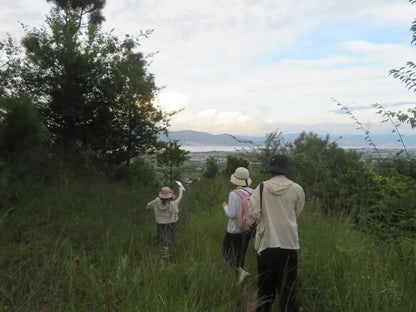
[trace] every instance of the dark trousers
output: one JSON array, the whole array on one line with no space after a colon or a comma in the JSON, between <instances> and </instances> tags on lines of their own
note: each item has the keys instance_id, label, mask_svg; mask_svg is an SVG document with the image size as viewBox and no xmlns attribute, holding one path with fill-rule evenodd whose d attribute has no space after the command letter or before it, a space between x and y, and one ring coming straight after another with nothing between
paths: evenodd
<instances>
[{"instance_id":1,"label":"dark trousers","mask_svg":"<svg viewBox=\"0 0 416 312\"><path fill-rule=\"evenodd\" d=\"M236 268L240 267L243 268L244 266L244 262L245 256L251 236L251 231L245 231L247 232L239 233L235 234L226 232L223 242L222 249L222 253L225 260L232 266Z\"/></svg>"},{"instance_id":2,"label":"dark trousers","mask_svg":"<svg viewBox=\"0 0 416 312\"><path fill-rule=\"evenodd\" d=\"M293 250L277 248L269 248L262 251L261 255L257 255L258 277L258 306L256 310L258 312L270 312L277 293L279 297L280 312L298 311L296 303L297 262L297 251Z\"/></svg>"},{"instance_id":3,"label":"dark trousers","mask_svg":"<svg viewBox=\"0 0 416 312\"><path fill-rule=\"evenodd\" d=\"M161 224L157 223L156 225L157 229L157 240L165 246L168 246L172 244L174 237L176 223Z\"/></svg>"}]
</instances>

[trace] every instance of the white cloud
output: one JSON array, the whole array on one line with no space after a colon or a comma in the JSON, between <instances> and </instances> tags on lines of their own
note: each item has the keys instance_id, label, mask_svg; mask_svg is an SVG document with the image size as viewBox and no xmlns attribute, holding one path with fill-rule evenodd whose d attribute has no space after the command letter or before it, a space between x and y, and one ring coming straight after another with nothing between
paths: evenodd
<instances>
[{"instance_id":1,"label":"white cloud","mask_svg":"<svg viewBox=\"0 0 416 312\"><path fill-rule=\"evenodd\" d=\"M104 13L106 20L104 28L108 30L112 28L119 34L137 34L141 30L156 29L148 39L142 41L143 52L161 51L152 59L150 71L154 73L157 85L166 87L160 91L157 103L166 111L185 109L171 118L172 129L190 129L214 133L259 134L278 128L291 129L336 129L331 124L335 123L348 126L350 121L342 115L333 112L336 107L331 98L357 106L413 100L414 94L406 90L402 84L388 75L390 69L399 67L416 56L414 48L410 44L410 31L408 42L384 42L380 44L378 26L408 30L416 13L416 7L402 0L354 0L344 1L322 0L295 1L291 0L203 0L187 1L149 0L143 1L129 0L107 1ZM0 4L0 22L3 30L19 34L17 19L30 25L42 23L51 6L44 1L35 7L29 0L16 0L7 5ZM353 28L363 28L366 37L357 32L343 33L339 40L327 41L321 37L315 37L315 28L325 29L329 33L337 30L337 24L352 23ZM363 121L378 122L371 109L358 112ZM303 50L301 43L306 40L312 42L314 51ZM339 38L335 32L332 38Z\"/></svg>"},{"instance_id":2,"label":"white cloud","mask_svg":"<svg viewBox=\"0 0 416 312\"><path fill-rule=\"evenodd\" d=\"M346 50L354 53L358 53L364 56L367 62L377 61L381 61L385 64L388 64L400 66L405 62L412 59L416 56L415 49L410 46L410 42L408 45L390 44L377 44L366 41L360 40L355 41L347 41L342 44Z\"/></svg>"},{"instance_id":3,"label":"white cloud","mask_svg":"<svg viewBox=\"0 0 416 312\"><path fill-rule=\"evenodd\" d=\"M406 23L406 25L410 25L409 23L415 19L416 15L416 7L411 5L405 1L393 3L381 6L375 6L372 8L368 9L368 12L374 16L373 23L377 24L380 23L384 23L388 21L396 23Z\"/></svg>"}]
</instances>

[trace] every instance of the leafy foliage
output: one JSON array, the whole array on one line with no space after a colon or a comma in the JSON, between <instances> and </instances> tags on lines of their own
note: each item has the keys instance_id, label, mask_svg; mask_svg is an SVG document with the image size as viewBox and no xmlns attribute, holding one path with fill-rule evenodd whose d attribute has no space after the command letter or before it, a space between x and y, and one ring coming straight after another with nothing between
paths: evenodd
<instances>
[{"instance_id":1,"label":"leafy foliage","mask_svg":"<svg viewBox=\"0 0 416 312\"><path fill-rule=\"evenodd\" d=\"M352 113L350 108L346 105L345 105L334 99L333 100L339 108L342 110L353 120L356 125L358 130L362 130L364 132L365 136L365 141L373 148L376 153L378 157L378 159L381 159L381 155L379 149L378 149L376 144L372 138L370 134L370 130L369 129L366 125L359 121L357 117Z\"/></svg>"},{"instance_id":2,"label":"leafy foliage","mask_svg":"<svg viewBox=\"0 0 416 312\"><path fill-rule=\"evenodd\" d=\"M405 85L408 90L416 91L416 78L415 74L416 64L412 61L408 61L405 66L398 69L394 69L390 70L390 74L395 78L400 80ZM399 120L404 122L408 122L411 124L412 128L416 128L416 107L407 109L409 114L401 112L398 113ZM416 44L416 19L413 20L410 30L412 31L412 37L411 44ZM412 5L416 3L414 0L409 0L409 3Z\"/></svg>"},{"instance_id":3,"label":"leafy foliage","mask_svg":"<svg viewBox=\"0 0 416 312\"><path fill-rule=\"evenodd\" d=\"M158 90L153 76L147 72L147 60L140 52L136 52L140 38L151 33L146 32L134 37L128 35L122 40L110 33L103 33L96 27L78 28L78 9L69 8L63 11L55 7L46 21L47 27L29 30L25 28L27 34L22 42L25 52L10 39L2 43L1 48L5 53L6 59L0 70L0 94L14 94L18 92L25 92L31 95L40 112L43 121L50 133L53 144L91 149L99 156L117 163L125 161L128 167L130 159L151 149L157 148L158 133L166 131L169 117L174 113L166 114L152 104Z\"/></svg>"},{"instance_id":4,"label":"leafy foliage","mask_svg":"<svg viewBox=\"0 0 416 312\"><path fill-rule=\"evenodd\" d=\"M0 110L2 110L2 115L0 118L0 157L10 161L20 157L25 153L31 153L35 149L39 148L45 139L45 130L38 113L31 100L28 96L23 95L19 95L8 98L0 98Z\"/></svg>"},{"instance_id":5,"label":"leafy foliage","mask_svg":"<svg viewBox=\"0 0 416 312\"><path fill-rule=\"evenodd\" d=\"M396 133L398 135L399 139L398 141L402 144L403 148L398 154L405 152L407 159L410 159L410 156L405 144L403 137L399 130L399 128L401 124L401 122L405 122L408 118L409 117L405 114L398 112L386 111L386 109L381 104L375 103L376 104L371 105L379 110L376 112L385 118L382 122L389 122L393 125L394 129L393 128L392 133Z\"/></svg>"},{"instance_id":6,"label":"leafy foliage","mask_svg":"<svg viewBox=\"0 0 416 312\"><path fill-rule=\"evenodd\" d=\"M249 161L246 159L245 159L231 155L227 155L226 162L225 174L230 175L235 172L235 170L239 167L243 167L247 169L248 169L249 165Z\"/></svg>"},{"instance_id":7,"label":"leafy foliage","mask_svg":"<svg viewBox=\"0 0 416 312\"><path fill-rule=\"evenodd\" d=\"M331 213L347 213L357 204L356 200L362 199L366 191L366 183L368 180L365 164L360 160L360 155L354 151L346 151L338 147L336 143L329 140L329 136L322 138L314 133L308 133L302 132L299 136L293 143L292 152L290 156L290 162L293 172L293 178L297 181L304 187L306 195L311 199L319 200L324 211Z\"/></svg>"},{"instance_id":8,"label":"leafy foliage","mask_svg":"<svg viewBox=\"0 0 416 312\"><path fill-rule=\"evenodd\" d=\"M184 150L179 147L178 140L175 140L167 142L160 142L161 150L157 155L157 160L159 164L169 167L168 168L170 184L173 180L173 167L178 167L188 159L189 159L189 151Z\"/></svg>"},{"instance_id":9,"label":"leafy foliage","mask_svg":"<svg viewBox=\"0 0 416 312\"><path fill-rule=\"evenodd\" d=\"M145 187L150 187L159 188L160 184L156 176L156 173L154 168L149 162L139 156L138 158L134 159L131 168L130 167L131 178L133 185L137 185Z\"/></svg>"},{"instance_id":10,"label":"leafy foliage","mask_svg":"<svg viewBox=\"0 0 416 312\"><path fill-rule=\"evenodd\" d=\"M83 15L89 15L89 20L90 24L98 25L102 23L105 19L102 14L102 10L105 6L106 0L73 0L69 1L65 0L47 0L47 2L52 2L59 8L64 10L68 8L75 9L73 10L78 10L79 14L79 28L81 25Z\"/></svg>"},{"instance_id":11,"label":"leafy foliage","mask_svg":"<svg viewBox=\"0 0 416 312\"><path fill-rule=\"evenodd\" d=\"M206 159L205 168L202 174L203 177L209 179L213 179L219 172L219 166L217 160L213 157L211 156Z\"/></svg>"},{"instance_id":12,"label":"leafy foliage","mask_svg":"<svg viewBox=\"0 0 416 312\"><path fill-rule=\"evenodd\" d=\"M251 148L243 148L242 151L255 167L263 168L267 165L272 157L273 156L280 153L287 154L289 146L289 142L285 141L283 137L283 132L273 131L266 134L264 145L260 146L255 146Z\"/></svg>"}]
</instances>

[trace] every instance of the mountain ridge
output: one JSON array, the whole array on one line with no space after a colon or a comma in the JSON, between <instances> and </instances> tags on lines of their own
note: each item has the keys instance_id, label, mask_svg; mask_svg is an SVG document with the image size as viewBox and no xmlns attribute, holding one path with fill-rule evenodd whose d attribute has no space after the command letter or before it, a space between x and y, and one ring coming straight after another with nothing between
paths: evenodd
<instances>
[{"instance_id":1,"label":"mountain ridge","mask_svg":"<svg viewBox=\"0 0 416 312\"><path fill-rule=\"evenodd\" d=\"M252 146L253 144L260 145L264 144L265 136L235 135L223 133L221 134L211 134L207 132L202 132L191 130L182 130L180 131L169 131L168 136L163 135L158 138L162 141L177 140L180 145L185 146L213 145L222 146ZM358 148L370 147L368 143L365 139L365 135L353 135L349 134L345 135L330 136L330 140L335 141L341 147L360 147ZM384 148L402 148L402 145L397 134L376 134L371 136L377 147ZM416 148L416 135L403 135L404 142L407 148ZM290 134L281 133L285 141L293 142L299 135L299 133L288 133ZM320 137L325 138L327 135L316 134ZM248 144L247 141L253 142Z\"/></svg>"}]
</instances>

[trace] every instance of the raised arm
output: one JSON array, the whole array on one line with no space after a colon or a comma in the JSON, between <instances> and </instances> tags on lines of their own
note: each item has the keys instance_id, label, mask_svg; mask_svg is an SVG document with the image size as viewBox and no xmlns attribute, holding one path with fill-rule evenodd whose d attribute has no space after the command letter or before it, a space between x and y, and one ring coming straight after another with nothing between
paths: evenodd
<instances>
[{"instance_id":1,"label":"raised arm","mask_svg":"<svg viewBox=\"0 0 416 312\"><path fill-rule=\"evenodd\" d=\"M179 205L179 204L181 200L183 195L183 191L182 187L179 187L179 193L177 197L174 201L174 203L176 206Z\"/></svg>"}]
</instances>

